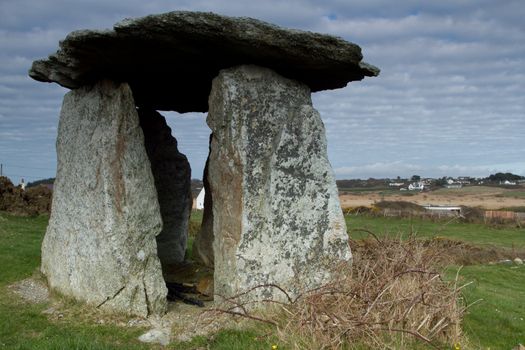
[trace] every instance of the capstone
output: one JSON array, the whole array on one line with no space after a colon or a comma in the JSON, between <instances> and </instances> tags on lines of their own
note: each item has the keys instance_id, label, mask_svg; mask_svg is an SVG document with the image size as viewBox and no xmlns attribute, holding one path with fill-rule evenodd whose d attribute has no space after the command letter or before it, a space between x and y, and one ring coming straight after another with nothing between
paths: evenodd
<instances>
[{"instance_id":1,"label":"capstone","mask_svg":"<svg viewBox=\"0 0 525 350\"><path fill-rule=\"evenodd\" d=\"M56 82L65 87L73 89L92 84L101 79L128 82L132 88L137 105L157 110L174 110L180 112L207 111L212 79L217 76L221 69L248 63L268 67L289 78L301 81L315 91L345 87L348 82L377 75L380 70L363 62L360 47L337 37L304 31L286 29L254 19L222 16L211 13L177 11L134 19L128 19L116 24L111 30L82 30L73 32L60 42L60 49L47 59L35 61L29 72L31 78L46 82Z\"/></svg>"}]
</instances>

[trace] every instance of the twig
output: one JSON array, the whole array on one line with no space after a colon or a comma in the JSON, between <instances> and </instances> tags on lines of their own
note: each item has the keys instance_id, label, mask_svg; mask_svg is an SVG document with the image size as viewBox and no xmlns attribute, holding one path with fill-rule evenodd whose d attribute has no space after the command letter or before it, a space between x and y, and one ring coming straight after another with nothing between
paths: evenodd
<instances>
[{"instance_id":1,"label":"twig","mask_svg":"<svg viewBox=\"0 0 525 350\"><path fill-rule=\"evenodd\" d=\"M276 326L278 324L274 321L265 319L255 316L230 310L226 310L217 308L212 308L214 309L210 309L210 311L214 311L216 312L229 314L237 316L239 316L254 320L261 322L270 324Z\"/></svg>"}]
</instances>

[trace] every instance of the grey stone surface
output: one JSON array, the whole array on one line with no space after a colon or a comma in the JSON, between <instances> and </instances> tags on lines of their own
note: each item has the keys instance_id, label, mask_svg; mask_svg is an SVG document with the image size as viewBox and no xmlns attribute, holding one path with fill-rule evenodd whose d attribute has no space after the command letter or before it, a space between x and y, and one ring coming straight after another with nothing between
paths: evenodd
<instances>
[{"instance_id":1,"label":"grey stone surface","mask_svg":"<svg viewBox=\"0 0 525 350\"><path fill-rule=\"evenodd\" d=\"M138 112L142 129L144 133L145 144L155 182L163 225L161 233L156 237L158 254L164 270L168 269L170 265L178 264L184 261L186 249L189 219L191 212L192 201L191 188L191 170L190 165L185 155L179 152L176 139L172 136L171 129L167 124L164 117L154 110L139 108Z\"/></svg>"},{"instance_id":2,"label":"grey stone surface","mask_svg":"<svg viewBox=\"0 0 525 350\"><path fill-rule=\"evenodd\" d=\"M83 30L70 33L60 44L60 49L47 59L35 61L29 73L31 77L39 81L56 82L63 86L74 89L105 78L117 81L127 81L132 88L137 104L158 110L195 111L208 111L207 101L213 79L221 69L241 64L255 64L270 68L289 78L301 81L315 91L344 87L348 82L362 79L366 76L374 76L380 73L378 69L363 62L360 47L337 37L304 31L285 29L255 19L220 16L212 13L192 12L172 12L135 19L125 20L116 24L112 30Z\"/></svg>"},{"instance_id":3,"label":"grey stone surface","mask_svg":"<svg viewBox=\"0 0 525 350\"><path fill-rule=\"evenodd\" d=\"M143 135L130 88L125 84L102 81L93 86L80 88L65 95L61 112L57 143L58 166L53 196L52 212L42 247L42 271L47 277L50 287L65 295L84 301L102 308L143 316L165 313L167 305L166 296L167 292L162 275L155 237L162 229L161 216L149 160L145 151Z\"/></svg>"},{"instance_id":4,"label":"grey stone surface","mask_svg":"<svg viewBox=\"0 0 525 350\"><path fill-rule=\"evenodd\" d=\"M208 156L205 167L203 177L203 184L205 191L203 217L200 230L195 237L193 245L193 257L200 263L210 267L214 266L214 259L213 242L214 238L213 229L213 200L208 177L209 161L209 156ZM213 136L210 134L210 145Z\"/></svg>"},{"instance_id":5,"label":"grey stone surface","mask_svg":"<svg viewBox=\"0 0 525 350\"><path fill-rule=\"evenodd\" d=\"M213 213L215 265L214 283L216 295L228 297L262 284L274 283L286 289L293 297L303 289L314 288L329 280L332 270L340 263L350 263L351 257L345 223L340 206L334 176L327 158L325 130L319 114L312 106L309 86L282 77L271 70L255 66L241 66L222 71L214 81L209 101L210 109L207 121L213 133L208 176L213 197ZM283 293L271 288L261 288L250 299L284 299Z\"/></svg>"},{"instance_id":6,"label":"grey stone surface","mask_svg":"<svg viewBox=\"0 0 525 350\"><path fill-rule=\"evenodd\" d=\"M147 332L141 335L138 339L140 341L144 343L157 343L163 346L167 346L169 344L170 340L170 335L166 330L152 329Z\"/></svg>"}]
</instances>

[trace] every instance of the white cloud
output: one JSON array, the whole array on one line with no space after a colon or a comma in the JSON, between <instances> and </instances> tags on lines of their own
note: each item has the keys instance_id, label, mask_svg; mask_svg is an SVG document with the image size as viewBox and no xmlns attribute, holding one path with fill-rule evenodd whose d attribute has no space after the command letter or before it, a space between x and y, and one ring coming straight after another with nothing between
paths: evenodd
<instances>
[{"instance_id":1,"label":"white cloud","mask_svg":"<svg viewBox=\"0 0 525 350\"><path fill-rule=\"evenodd\" d=\"M284 26L335 34L362 45L365 61L379 66L382 71L379 77L351 83L347 88L314 94L314 105L321 113L326 125L330 159L339 176L376 176L395 168L397 172L417 172L421 175L450 171L470 175L507 167L525 175L523 163L525 119L525 23L525 7L521 1L506 0L504 7L498 2L486 0L421 2L416 0L390 1L385 0L327 1L304 0L259 2L236 0L219 2L208 0L159 0L147 1L131 0L75 2L67 0L2 0L0 4L0 160L16 158L23 154L31 163L41 159L43 153L50 164L54 164L54 137L62 96L66 90L55 85L35 82L26 76L33 59L46 57L57 49L58 41L71 30L83 28L107 28L123 18L181 9L186 10L212 11L233 16L251 16ZM192 161L195 176L200 176L206 155L209 131L202 115L174 116L168 113L168 121L179 141L180 147Z\"/></svg>"}]
</instances>

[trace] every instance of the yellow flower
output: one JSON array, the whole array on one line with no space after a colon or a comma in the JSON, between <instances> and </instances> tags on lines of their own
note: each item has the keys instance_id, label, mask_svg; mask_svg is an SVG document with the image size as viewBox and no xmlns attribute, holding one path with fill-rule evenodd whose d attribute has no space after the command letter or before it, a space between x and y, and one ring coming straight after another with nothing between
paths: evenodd
<instances>
[{"instance_id":1,"label":"yellow flower","mask_svg":"<svg viewBox=\"0 0 525 350\"><path fill-rule=\"evenodd\" d=\"M271 349L273 350L277 350L278 348L278 346L276 345L272 345Z\"/></svg>"},{"instance_id":2,"label":"yellow flower","mask_svg":"<svg viewBox=\"0 0 525 350\"><path fill-rule=\"evenodd\" d=\"M461 350L461 348L460 343L456 343L455 345L454 343L454 350Z\"/></svg>"}]
</instances>

